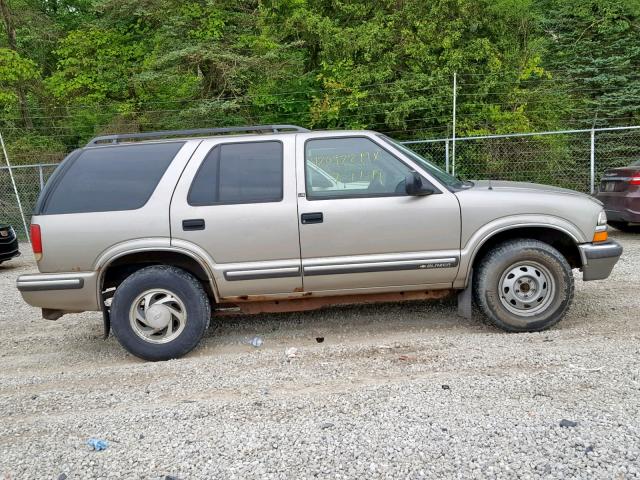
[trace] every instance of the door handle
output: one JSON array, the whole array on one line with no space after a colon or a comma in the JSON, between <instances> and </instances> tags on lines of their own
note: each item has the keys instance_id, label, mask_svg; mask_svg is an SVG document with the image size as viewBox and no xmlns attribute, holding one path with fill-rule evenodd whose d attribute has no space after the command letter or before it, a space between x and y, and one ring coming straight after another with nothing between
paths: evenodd
<instances>
[{"instance_id":1,"label":"door handle","mask_svg":"<svg viewBox=\"0 0 640 480\"><path fill-rule=\"evenodd\" d=\"M323 213L321 212L314 212L312 213L303 213L301 216L301 223L304 224L312 224L323 223Z\"/></svg>"},{"instance_id":2,"label":"door handle","mask_svg":"<svg viewBox=\"0 0 640 480\"><path fill-rule=\"evenodd\" d=\"M203 230L205 229L205 220L203 219L187 219L182 221L182 227L184 231L188 231Z\"/></svg>"}]
</instances>

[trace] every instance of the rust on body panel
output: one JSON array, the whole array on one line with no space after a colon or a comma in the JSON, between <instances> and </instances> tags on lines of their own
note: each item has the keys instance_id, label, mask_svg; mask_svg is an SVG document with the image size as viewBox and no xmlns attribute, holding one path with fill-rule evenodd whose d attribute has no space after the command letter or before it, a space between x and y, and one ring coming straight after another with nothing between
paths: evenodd
<instances>
[{"instance_id":1,"label":"rust on body panel","mask_svg":"<svg viewBox=\"0 0 640 480\"><path fill-rule=\"evenodd\" d=\"M325 296L321 297L313 296L313 292L305 292L303 297L298 295L283 299L273 300L261 295L224 298L225 303L235 304L243 313L248 314L306 311L318 309L334 305L360 304L386 302L428 300L442 299L450 295L454 291L449 289L431 290L369 294Z\"/></svg>"}]
</instances>

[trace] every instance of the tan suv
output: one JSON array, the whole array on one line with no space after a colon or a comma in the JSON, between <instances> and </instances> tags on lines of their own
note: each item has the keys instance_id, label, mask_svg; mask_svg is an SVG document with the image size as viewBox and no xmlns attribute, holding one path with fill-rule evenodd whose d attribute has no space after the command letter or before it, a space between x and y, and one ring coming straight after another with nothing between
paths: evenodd
<instances>
[{"instance_id":1,"label":"tan suv","mask_svg":"<svg viewBox=\"0 0 640 480\"><path fill-rule=\"evenodd\" d=\"M54 319L71 312L103 311L106 335L110 327L123 346L135 355L152 361L180 357L195 347L207 329L212 314L234 306L247 313L305 310L332 304L438 298L458 290L461 313L471 315L471 296L490 322L507 331L539 331L557 323L567 311L574 293L573 269L582 269L584 280L606 279L623 250L618 244L607 239L606 216L598 200L570 190L523 183L457 180L393 139L371 131L309 131L295 126L261 126L102 136L69 155L52 176L41 195L32 220L32 241L40 274L19 276L17 285L27 303L43 309L43 318Z\"/></svg>"}]
</instances>

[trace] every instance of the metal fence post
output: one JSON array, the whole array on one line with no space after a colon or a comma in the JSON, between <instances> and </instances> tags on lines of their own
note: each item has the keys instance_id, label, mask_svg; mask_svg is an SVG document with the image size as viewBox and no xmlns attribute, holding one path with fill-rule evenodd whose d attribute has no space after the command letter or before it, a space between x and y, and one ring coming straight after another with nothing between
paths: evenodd
<instances>
[{"instance_id":1,"label":"metal fence post","mask_svg":"<svg viewBox=\"0 0 640 480\"><path fill-rule=\"evenodd\" d=\"M595 130L596 129L592 128L590 134L590 142L591 140L590 149L590 191L592 195L595 191Z\"/></svg>"},{"instance_id":2,"label":"metal fence post","mask_svg":"<svg viewBox=\"0 0 640 480\"><path fill-rule=\"evenodd\" d=\"M456 152L456 120L457 98L457 73L454 72L453 83L453 96L452 129L452 173L455 177L455 172L456 164L455 166Z\"/></svg>"},{"instance_id":3,"label":"metal fence post","mask_svg":"<svg viewBox=\"0 0 640 480\"><path fill-rule=\"evenodd\" d=\"M38 166L39 176L40 192L43 190L44 186L44 181L42 165L40 163Z\"/></svg>"},{"instance_id":4,"label":"metal fence post","mask_svg":"<svg viewBox=\"0 0 640 480\"><path fill-rule=\"evenodd\" d=\"M16 200L19 211L21 216L26 237L29 243L31 242L30 237L29 231L23 209L22 204L11 165L5 144L4 139L0 132L0 144L7 166L9 174L15 195Z\"/></svg>"},{"instance_id":5,"label":"metal fence post","mask_svg":"<svg viewBox=\"0 0 640 480\"><path fill-rule=\"evenodd\" d=\"M449 157L449 139L446 139L445 142L445 160L446 172L448 173L450 172Z\"/></svg>"}]
</instances>

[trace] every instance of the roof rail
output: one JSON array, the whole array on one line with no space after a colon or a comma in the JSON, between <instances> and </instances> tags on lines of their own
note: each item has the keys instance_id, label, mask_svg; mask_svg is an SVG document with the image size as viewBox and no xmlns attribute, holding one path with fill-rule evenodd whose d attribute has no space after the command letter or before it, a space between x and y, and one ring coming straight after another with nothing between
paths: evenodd
<instances>
[{"instance_id":1,"label":"roof rail","mask_svg":"<svg viewBox=\"0 0 640 480\"><path fill-rule=\"evenodd\" d=\"M208 128L185 130L168 130L151 132L131 133L98 136L90 140L86 146L93 146L105 143L109 143L116 144L125 141L181 136L185 137L198 135L205 136L228 133L253 132L260 132L279 133L284 131L301 132L307 132L310 130L294 125L258 125L254 126L244 126L213 128Z\"/></svg>"}]
</instances>

